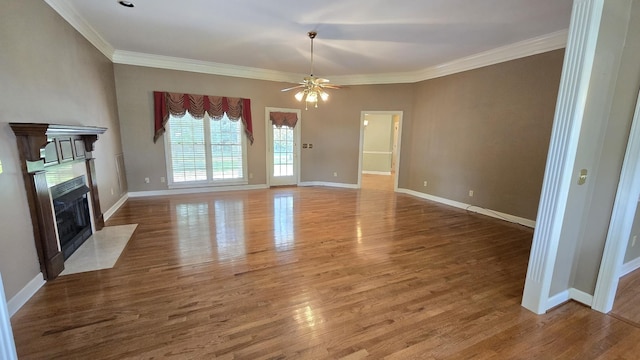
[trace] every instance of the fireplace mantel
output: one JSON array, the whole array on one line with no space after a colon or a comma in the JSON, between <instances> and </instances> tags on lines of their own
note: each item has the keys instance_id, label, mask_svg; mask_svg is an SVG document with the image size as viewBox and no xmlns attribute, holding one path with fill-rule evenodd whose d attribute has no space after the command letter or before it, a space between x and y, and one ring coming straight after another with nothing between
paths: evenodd
<instances>
[{"instance_id":1,"label":"fireplace mantel","mask_svg":"<svg viewBox=\"0 0 640 360\"><path fill-rule=\"evenodd\" d=\"M94 159L92 155L97 138L108 129L100 127L79 126L39 123L9 123L16 137L21 165L30 212L36 246L42 272L46 281L57 277L64 269L64 260L58 246L53 213L46 176L46 169L48 165L71 161L84 161L86 169L96 230L100 230L104 225L104 220L100 207Z\"/></svg>"}]
</instances>

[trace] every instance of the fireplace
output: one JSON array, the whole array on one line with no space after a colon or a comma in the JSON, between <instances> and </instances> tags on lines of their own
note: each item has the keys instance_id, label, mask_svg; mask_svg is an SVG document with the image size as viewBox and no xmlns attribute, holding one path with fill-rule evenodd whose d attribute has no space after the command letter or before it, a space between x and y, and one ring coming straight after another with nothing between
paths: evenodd
<instances>
[{"instance_id":1,"label":"fireplace","mask_svg":"<svg viewBox=\"0 0 640 360\"><path fill-rule=\"evenodd\" d=\"M92 234L91 221L88 198L87 194L90 190L85 184L85 176L80 176L75 178L51 187L51 197L53 201L57 232L60 244L61 251L65 260L69 258Z\"/></svg>"},{"instance_id":2,"label":"fireplace","mask_svg":"<svg viewBox=\"0 0 640 360\"><path fill-rule=\"evenodd\" d=\"M65 241L65 249L68 253L64 255L59 245L58 224L54 212L61 212L69 219L73 219L72 225L61 224L60 228L79 230L80 237L87 235L87 228L80 225L92 223L85 217L76 218L67 212L90 207L90 214L95 230L99 230L105 225L100 205L95 167L95 159L92 153L99 135L103 134L108 129L100 127L52 124L42 123L9 123L16 137L21 167L32 223L35 244L41 270L45 280L55 279L64 269L64 259L74 251L82 241L74 235ZM57 201L55 206L51 196L52 187L47 184L47 170L56 165L84 162L86 181L82 178L81 190L69 189L60 193L53 189ZM87 198L91 199L87 206Z\"/></svg>"}]
</instances>

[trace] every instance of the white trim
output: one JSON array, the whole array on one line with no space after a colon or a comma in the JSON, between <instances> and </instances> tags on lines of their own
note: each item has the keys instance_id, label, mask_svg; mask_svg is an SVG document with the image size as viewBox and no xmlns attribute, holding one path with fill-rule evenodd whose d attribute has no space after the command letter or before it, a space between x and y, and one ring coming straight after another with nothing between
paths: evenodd
<instances>
[{"instance_id":1,"label":"white trim","mask_svg":"<svg viewBox=\"0 0 640 360\"><path fill-rule=\"evenodd\" d=\"M565 47L567 42L568 30L564 29L559 31L489 50L413 72L378 74L368 74L337 76L326 75L335 83L347 85L382 84L403 83L412 83L431 79L492 65L563 48Z\"/></svg>"},{"instance_id":2,"label":"white trim","mask_svg":"<svg viewBox=\"0 0 640 360\"><path fill-rule=\"evenodd\" d=\"M10 317L7 306L2 278L0 274L0 359L9 360L17 360L17 355L11 325Z\"/></svg>"},{"instance_id":3,"label":"white trim","mask_svg":"<svg viewBox=\"0 0 640 360\"><path fill-rule=\"evenodd\" d=\"M301 156L301 135L302 113L300 109L296 109L272 107L265 107L265 124L266 150L266 163L267 185L272 186L299 184L300 180ZM294 158L295 156L294 162L295 178L293 182L288 184L272 184L273 162L273 138L272 125L270 119L270 112L279 112L296 113L298 118L297 122L294 128Z\"/></svg>"},{"instance_id":4,"label":"white trim","mask_svg":"<svg viewBox=\"0 0 640 360\"><path fill-rule=\"evenodd\" d=\"M257 185L251 185L229 186L207 187L177 189L146 191L128 192L128 198L147 197L159 196L178 195L186 194L207 193L214 192L237 191L247 190L266 189L269 187L265 184L261 184Z\"/></svg>"},{"instance_id":5,"label":"white trim","mask_svg":"<svg viewBox=\"0 0 640 360\"><path fill-rule=\"evenodd\" d=\"M362 174L379 175L391 175L391 172L389 171L372 171L364 170L363 169Z\"/></svg>"},{"instance_id":6,"label":"white trim","mask_svg":"<svg viewBox=\"0 0 640 360\"><path fill-rule=\"evenodd\" d=\"M392 118L392 125L393 123L393 116L398 116L398 123L397 140L396 155L394 171L396 175L394 179L394 191L398 191L398 188L400 173L399 174L401 155L402 132L403 124L403 111L397 110L392 110L388 111L361 111L360 122L359 156L358 167L358 173L357 188L361 188L362 180L362 173L371 173L362 171L362 166L364 154L364 123L366 114L377 115L390 115ZM393 152L389 153L393 155ZM389 176L392 173L388 173Z\"/></svg>"},{"instance_id":7,"label":"white trim","mask_svg":"<svg viewBox=\"0 0 640 360\"><path fill-rule=\"evenodd\" d=\"M391 155L392 153L393 152L381 151L363 151L364 154L376 154Z\"/></svg>"},{"instance_id":8,"label":"white trim","mask_svg":"<svg viewBox=\"0 0 640 360\"><path fill-rule=\"evenodd\" d=\"M262 80L296 83L307 74L301 74L249 67L136 52L114 49L68 2L61 0L44 0L51 7L92 44L114 63L219 75ZM566 46L568 30L565 29L475 54L417 71L379 74L360 74L336 76L325 74L335 83L345 85L384 84L401 83L413 83L500 63L562 48Z\"/></svg>"},{"instance_id":9,"label":"white trim","mask_svg":"<svg viewBox=\"0 0 640 360\"><path fill-rule=\"evenodd\" d=\"M593 296L582 291L574 288L570 288L568 289L548 298L546 304L546 310L550 309L562 304L570 300L576 301L588 306L592 306L591 305L593 301Z\"/></svg>"},{"instance_id":10,"label":"white trim","mask_svg":"<svg viewBox=\"0 0 640 360\"><path fill-rule=\"evenodd\" d=\"M574 288L570 288L568 291L569 293L569 297L573 300L577 301L585 305L590 306L592 305L593 300L593 296L587 293L580 290Z\"/></svg>"},{"instance_id":11,"label":"white trim","mask_svg":"<svg viewBox=\"0 0 640 360\"><path fill-rule=\"evenodd\" d=\"M566 302L570 300L571 300L569 293L569 290L565 290L555 295L548 298L546 308L549 309L553 308Z\"/></svg>"},{"instance_id":12,"label":"white trim","mask_svg":"<svg viewBox=\"0 0 640 360\"><path fill-rule=\"evenodd\" d=\"M40 272L30 281L15 295L9 300L7 304L10 317L13 316L46 282L43 277L42 273Z\"/></svg>"},{"instance_id":13,"label":"white trim","mask_svg":"<svg viewBox=\"0 0 640 360\"><path fill-rule=\"evenodd\" d=\"M563 48L566 46L568 30L565 29L548 34L507 45L423 69L418 71L380 74L324 75L337 84L350 85L413 83L492 65ZM278 71L181 58L119 50L115 50L111 58L114 63L193 72L245 78L263 80L297 83L305 74L290 73Z\"/></svg>"},{"instance_id":14,"label":"white trim","mask_svg":"<svg viewBox=\"0 0 640 360\"><path fill-rule=\"evenodd\" d=\"M624 276L640 268L640 257L623 264L620 271L619 276L620 277Z\"/></svg>"},{"instance_id":15,"label":"white trim","mask_svg":"<svg viewBox=\"0 0 640 360\"><path fill-rule=\"evenodd\" d=\"M122 64L174 70L193 72L226 76L261 80L296 83L305 76L309 76L304 74L290 73L272 70L219 63L182 58L150 54L129 51L115 50L113 57L113 62L117 64Z\"/></svg>"},{"instance_id":16,"label":"white trim","mask_svg":"<svg viewBox=\"0 0 640 360\"><path fill-rule=\"evenodd\" d=\"M163 134L163 141L165 150L166 178L168 189L180 189L189 188L218 186L222 187L227 186L246 185L249 183L247 137L245 133L244 123L236 122L228 118L226 113L220 121L226 119L238 125L240 134L242 153L242 178L224 179L214 179L213 168L212 162L214 157L212 153L211 140L211 119L208 113L205 112L203 119L203 128L205 143L206 180L202 180L178 182L174 181L171 139L171 119L180 119L184 117L176 118L170 115L165 127L166 128ZM190 114L189 115L194 121L198 120Z\"/></svg>"},{"instance_id":17,"label":"white trim","mask_svg":"<svg viewBox=\"0 0 640 360\"><path fill-rule=\"evenodd\" d=\"M308 181L304 182L301 182L297 185L306 187L311 186L318 186L333 187L338 188L357 189L359 188L357 184L338 183L334 182L312 181Z\"/></svg>"},{"instance_id":18,"label":"white trim","mask_svg":"<svg viewBox=\"0 0 640 360\"><path fill-rule=\"evenodd\" d=\"M114 54L115 50L112 45L107 42L67 1L59 0L45 0L46 3L52 8L66 21L83 36L94 46L110 60L113 61Z\"/></svg>"},{"instance_id":19,"label":"white trim","mask_svg":"<svg viewBox=\"0 0 640 360\"><path fill-rule=\"evenodd\" d=\"M400 171L401 155L402 136L403 126L403 112L399 110L398 115L399 116L398 123L398 130L396 135L397 139L396 146L396 151L395 166L394 170L396 175L394 181L394 191L397 191L399 186Z\"/></svg>"},{"instance_id":20,"label":"white trim","mask_svg":"<svg viewBox=\"0 0 640 360\"><path fill-rule=\"evenodd\" d=\"M565 47L567 43L568 29L558 31L500 47L459 59L421 71L417 77L421 80L426 80L453 74L496 64L555 50L560 49Z\"/></svg>"},{"instance_id":21,"label":"white trim","mask_svg":"<svg viewBox=\"0 0 640 360\"><path fill-rule=\"evenodd\" d=\"M629 134L629 138L621 172L610 223L607 235L594 295L593 309L605 313L611 312L616 293L625 252L630 237L640 192L640 166L640 95L638 95L634 116Z\"/></svg>"},{"instance_id":22,"label":"white trim","mask_svg":"<svg viewBox=\"0 0 640 360\"><path fill-rule=\"evenodd\" d=\"M537 314L545 314L551 285L570 187L572 183L574 166L584 110L591 76L604 0L574 0L569 33L554 120L537 217L537 224L534 234L522 301L522 306Z\"/></svg>"},{"instance_id":23,"label":"white trim","mask_svg":"<svg viewBox=\"0 0 640 360\"><path fill-rule=\"evenodd\" d=\"M126 192L116 203L105 212L103 213L104 221L106 221L126 202L129 196Z\"/></svg>"},{"instance_id":24,"label":"white trim","mask_svg":"<svg viewBox=\"0 0 640 360\"><path fill-rule=\"evenodd\" d=\"M366 111L361 111L360 119L359 140L358 164L358 170L357 168L358 173L357 180L357 188L361 188L362 184L362 177L363 169L362 171L363 163L364 137L364 132L365 126L364 126Z\"/></svg>"},{"instance_id":25,"label":"white trim","mask_svg":"<svg viewBox=\"0 0 640 360\"><path fill-rule=\"evenodd\" d=\"M406 194L432 201L451 206L502 220L518 224L532 228L535 228L536 222L533 220L528 219L477 206L456 201L408 189L402 188L398 188L396 192Z\"/></svg>"}]
</instances>

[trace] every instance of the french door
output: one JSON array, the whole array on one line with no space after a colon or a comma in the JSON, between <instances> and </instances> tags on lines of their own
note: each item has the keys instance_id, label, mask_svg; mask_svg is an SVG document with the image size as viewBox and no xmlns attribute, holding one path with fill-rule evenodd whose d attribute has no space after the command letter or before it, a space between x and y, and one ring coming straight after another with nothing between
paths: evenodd
<instances>
[{"instance_id":1,"label":"french door","mask_svg":"<svg viewBox=\"0 0 640 360\"><path fill-rule=\"evenodd\" d=\"M301 113L299 109L266 108L267 158L267 162L269 181L269 186L293 185L297 185L299 178L300 119ZM298 121L293 128L286 126L275 126L270 119L270 112L281 112L296 113Z\"/></svg>"}]
</instances>

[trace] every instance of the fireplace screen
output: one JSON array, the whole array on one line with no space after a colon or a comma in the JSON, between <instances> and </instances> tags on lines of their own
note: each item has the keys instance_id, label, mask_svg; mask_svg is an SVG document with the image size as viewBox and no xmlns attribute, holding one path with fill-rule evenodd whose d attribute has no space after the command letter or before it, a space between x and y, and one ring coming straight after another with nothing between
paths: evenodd
<instances>
[{"instance_id":1,"label":"fireplace screen","mask_svg":"<svg viewBox=\"0 0 640 360\"><path fill-rule=\"evenodd\" d=\"M51 188L51 195L53 202L58 234L61 250L66 261L92 234L89 205L88 203L87 194L90 190L85 184L85 177L81 176L52 187Z\"/></svg>"}]
</instances>

